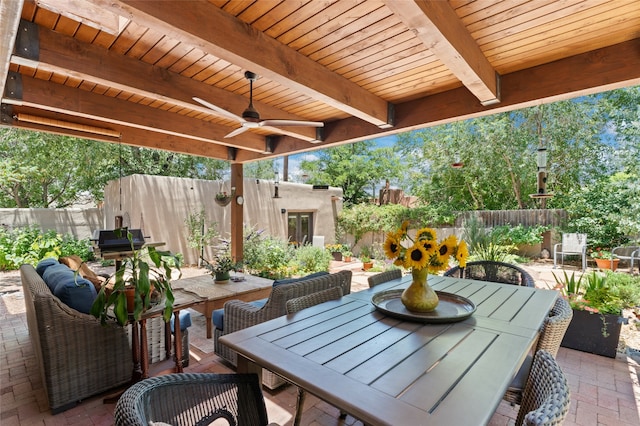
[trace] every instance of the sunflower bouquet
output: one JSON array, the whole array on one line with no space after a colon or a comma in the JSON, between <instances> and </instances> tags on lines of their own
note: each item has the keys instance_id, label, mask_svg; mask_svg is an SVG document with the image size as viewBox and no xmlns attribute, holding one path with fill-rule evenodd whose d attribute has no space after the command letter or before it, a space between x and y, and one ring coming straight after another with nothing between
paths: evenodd
<instances>
[{"instance_id":1,"label":"sunflower bouquet","mask_svg":"<svg viewBox=\"0 0 640 426\"><path fill-rule=\"evenodd\" d=\"M422 270L426 268L429 273L433 274L449 269L449 262L452 257L456 260L461 268L466 266L468 255L468 247L464 240L458 241L454 234L438 242L436 236L436 231L431 228L424 228L417 230L413 239L408 233L409 222L405 221L397 231L388 233L384 245L384 250L387 257L394 260L394 264L408 269Z\"/></svg>"}]
</instances>

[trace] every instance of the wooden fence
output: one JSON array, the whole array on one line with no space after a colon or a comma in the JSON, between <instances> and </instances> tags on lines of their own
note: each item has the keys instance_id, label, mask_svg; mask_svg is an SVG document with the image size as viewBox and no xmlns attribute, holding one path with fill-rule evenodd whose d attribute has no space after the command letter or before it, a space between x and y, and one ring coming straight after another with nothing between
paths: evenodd
<instances>
[{"instance_id":1,"label":"wooden fence","mask_svg":"<svg viewBox=\"0 0 640 426\"><path fill-rule=\"evenodd\" d=\"M489 210L464 212L458 216L455 222L455 227L463 227L465 220L470 217L476 216L486 228L490 228L495 226L508 225L513 225L534 226L538 225L559 226L563 225L567 219L567 212L562 209L525 209L521 210Z\"/></svg>"}]
</instances>

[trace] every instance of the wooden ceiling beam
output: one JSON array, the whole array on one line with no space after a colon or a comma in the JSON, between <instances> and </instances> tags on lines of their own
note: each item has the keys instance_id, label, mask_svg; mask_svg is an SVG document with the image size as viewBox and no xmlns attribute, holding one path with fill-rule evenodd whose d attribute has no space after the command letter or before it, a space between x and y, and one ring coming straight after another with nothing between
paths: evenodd
<instances>
[{"instance_id":1,"label":"wooden ceiling beam","mask_svg":"<svg viewBox=\"0 0 640 426\"><path fill-rule=\"evenodd\" d=\"M463 87L399 104L396 104L396 127L390 130L382 131L373 125L351 118L329 123L325 129L325 138L323 142L313 146L317 149L361 141L448 123L460 120L479 117L583 96L640 84L640 68L637 61L628 58L637 58L640 51L640 38L632 40L535 67L501 76L505 94L500 104L484 107L477 102L472 94ZM295 140L285 137L279 140L278 149L292 153L304 151L295 149Z\"/></svg>"},{"instance_id":2,"label":"wooden ceiling beam","mask_svg":"<svg viewBox=\"0 0 640 426\"><path fill-rule=\"evenodd\" d=\"M333 107L382 128L392 127L391 107L387 102L314 61L261 32L217 7L207 2L189 2L187 7L181 2L170 2L143 0L92 0L95 4L120 15L161 32L174 39L199 48L206 52Z\"/></svg>"},{"instance_id":3,"label":"wooden ceiling beam","mask_svg":"<svg viewBox=\"0 0 640 426\"><path fill-rule=\"evenodd\" d=\"M201 105L192 100L193 96L211 100L215 100L215 104L238 115L247 107L248 100L241 96L191 79L129 57L123 56L41 27L23 20L21 24L21 34L27 34L18 39L14 55L11 58L11 63L84 80L108 87L146 97L180 107L206 114L221 116L212 110ZM271 131L302 139L309 142L317 141L316 128L296 128L287 129L263 127ZM254 106L266 116L276 117L293 120L304 120L301 117L259 102L254 102Z\"/></svg>"},{"instance_id":4,"label":"wooden ceiling beam","mask_svg":"<svg viewBox=\"0 0 640 426\"><path fill-rule=\"evenodd\" d=\"M491 65L475 41L466 29L448 2L444 1L415 0L407 1L388 0L384 2L422 42L480 101L482 105L489 105L500 102L500 82L499 75Z\"/></svg>"},{"instance_id":5,"label":"wooden ceiling beam","mask_svg":"<svg viewBox=\"0 0 640 426\"><path fill-rule=\"evenodd\" d=\"M55 127L18 120L16 117L20 114L36 115L46 119L65 122L80 122L81 125L97 127L104 126L106 123L90 120L81 120L77 117L28 107L2 104L2 125L29 130L63 135L83 139L87 139L111 143L122 143L128 145L161 150L228 161L228 147L226 146L185 137L181 137L159 132L153 133L147 130L115 124L108 125L110 129L120 133L120 137L112 137L94 133L83 132L61 127ZM244 150L238 150L240 157L246 161L263 160L264 156L255 152Z\"/></svg>"},{"instance_id":6,"label":"wooden ceiling beam","mask_svg":"<svg viewBox=\"0 0 640 426\"><path fill-rule=\"evenodd\" d=\"M264 151L264 137L253 133L248 132L233 138L225 139L226 130L212 123L167 111L161 110L115 98L106 97L83 90L12 73L8 79L18 86L5 92L4 103L29 106L45 110L67 114L100 121L145 129L150 131L191 138L227 146L254 151L260 153Z\"/></svg>"}]
</instances>

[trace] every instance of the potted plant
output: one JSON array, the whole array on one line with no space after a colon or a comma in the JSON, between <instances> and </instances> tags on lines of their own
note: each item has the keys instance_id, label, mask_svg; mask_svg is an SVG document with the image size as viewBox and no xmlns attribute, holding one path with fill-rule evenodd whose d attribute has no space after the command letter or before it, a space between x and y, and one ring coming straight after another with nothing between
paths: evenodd
<instances>
[{"instance_id":1,"label":"potted plant","mask_svg":"<svg viewBox=\"0 0 640 426\"><path fill-rule=\"evenodd\" d=\"M164 300L163 319L169 321L172 314L174 298L172 292L171 281L174 267L180 277L180 261L175 255L168 251L160 251L152 247L144 247L138 250L134 250L132 234L124 229L116 230L117 237L127 231L127 238L131 244L131 255L123 258L117 270L101 288L89 312L104 323L113 317L121 325L126 325L131 318L138 322L143 312L151 306L159 303Z\"/></svg>"},{"instance_id":2,"label":"potted plant","mask_svg":"<svg viewBox=\"0 0 640 426\"><path fill-rule=\"evenodd\" d=\"M353 253L347 248L344 248L341 253L343 258L344 262L351 262L352 260Z\"/></svg>"},{"instance_id":3,"label":"potted plant","mask_svg":"<svg viewBox=\"0 0 640 426\"><path fill-rule=\"evenodd\" d=\"M342 251L344 248L343 244L337 243L333 244L328 244L324 247L332 254L334 260L337 261L342 261Z\"/></svg>"},{"instance_id":4,"label":"potted plant","mask_svg":"<svg viewBox=\"0 0 640 426\"><path fill-rule=\"evenodd\" d=\"M611 252L600 248L598 248L591 252L590 256L595 260L596 264L599 269L609 269L615 271L617 268L619 262L619 258L614 258Z\"/></svg>"},{"instance_id":5,"label":"potted plant","mask_svg":"<svg viewBox=\"0 0 640 426\"><path fill-rule=\"evenodd\" d=\"M230 276L230 270L237 270L237 263L232 259L230 249L230 242L227 240L223 240L213 256L212 263L203 258L205 267L209 270L214 279L214 282L218 284L223 284L229 282Z\"/></svg>"},{"instance_id":6,"label":"potted plant","mask_svg":"<svg viewBox=\"0 0 640 426\"><path fill-rule=\"evenodd\" d=\"M222 191L215 194L215 198L214 199L217 204L224 207L230 203L232 199L232 194L228 194L226 191Z\"/></svg>"},{"instance_id":7,"label":"potted plant","mask_svg":"<svg viewBox=\"0 0 640 426\"><path fill-rule=\"evenodd\" d=\"M373 267L373 262L369 256L365 255L361 255L360 258L361 261L363 265L363 270L366 271L367 271Z\"/></svg>"},{"instance_id":8,"label":"potted plant","mask_svg":"<svg viewBox=\"0 0 640 426\"><path fill-rule=\"evenodd\" d=\"M613 358L616 356L621 327L625 320L622 316L622 309L640 304L640 291L634 288L638 283L624 283L622 275L610 272L605 274L594 271L590 274L576 278L575 272L569 276L565 271L563 280L554 275L557 283L556 289L559 289L572 306L574 315L562 341L562 346Z\"/></svg>"}]
</instances>

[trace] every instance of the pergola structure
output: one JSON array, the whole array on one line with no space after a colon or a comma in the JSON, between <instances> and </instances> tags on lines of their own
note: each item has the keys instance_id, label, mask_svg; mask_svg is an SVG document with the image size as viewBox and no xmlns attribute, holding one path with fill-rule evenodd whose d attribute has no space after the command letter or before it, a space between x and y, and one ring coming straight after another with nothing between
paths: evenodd
<instances>
[{"instance_id":1,"label":"pergola structure","mask_svg":"<svg viewBox=\"0 0 640 426\"><path fill-rule=\"evenodd\" d=\"M242 196L242 163L324 148L608 90L640 84L640 3L636 0L431 0L228 0L0 0L0 81L2 125L160 149L227 160L231 162L231 183ZM242 254L242 204L232 203L232 244L235 257ZM253 111L243 114L249 103L250 85L244 73L256 73L252 91Z\"/></svg>"}]
</instances>

